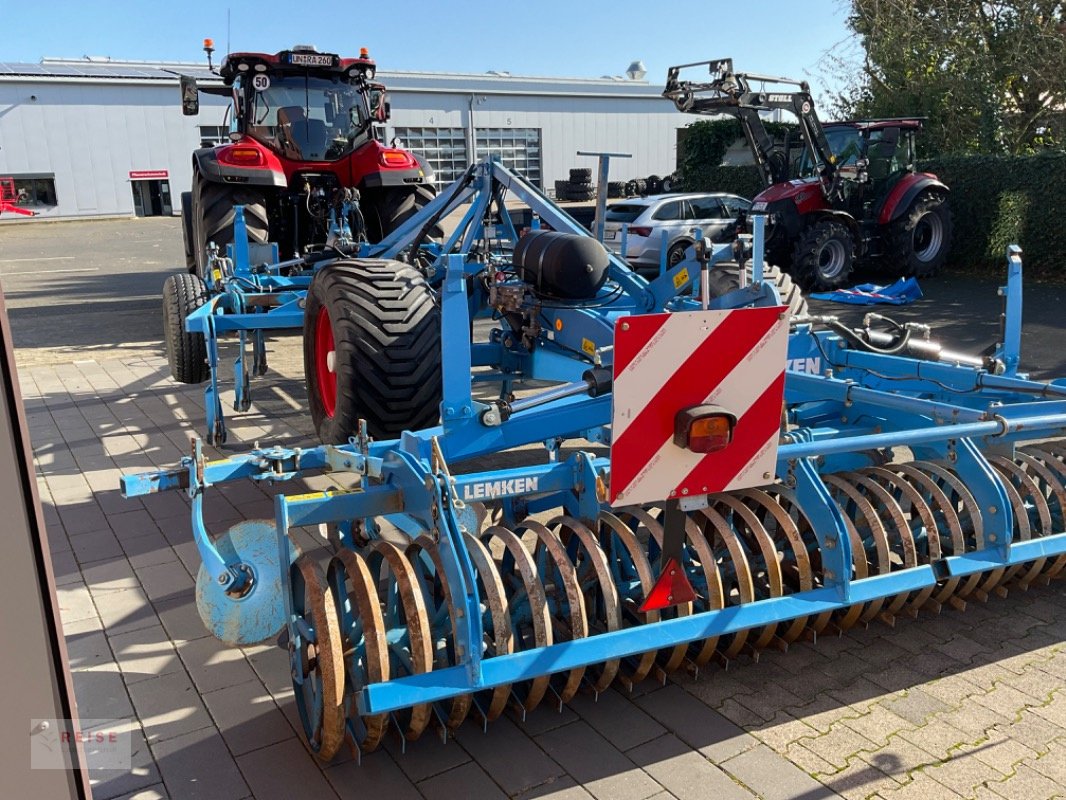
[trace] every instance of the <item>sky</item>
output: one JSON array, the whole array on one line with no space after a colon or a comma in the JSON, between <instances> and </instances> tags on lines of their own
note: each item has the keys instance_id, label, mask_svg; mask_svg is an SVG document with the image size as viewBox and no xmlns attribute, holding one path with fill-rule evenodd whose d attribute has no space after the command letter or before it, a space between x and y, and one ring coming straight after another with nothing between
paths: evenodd
<instances>
[{"instance_id":1,"label":"sky","mask_svg":"<svg viewBox=\"0 0 1066 800\"><path fill-rule=\"evenodd\" d=\"M818 66L825 53L846 39L846 0L759 0L744 2L717 0L587 0L518 2L476 0L375 2L299 0L244 0L240 3L194 0L50 0L43 2L0 0L0 62L37 62L43 57L109 56L116 60L202 60L202 38L214 38L217 61L229 49L274 52L298 43L315 44L319 50L353 56L365 45L382 70L481 72L499 70L514 74L562 77L594 77L623 74L634 59L644 60L649 83L662 85L670 65L732 56L737 70L809 79L817 94L823 76ZM227 9L231 10L227 36Z\"/></svg>"}]
</instances>

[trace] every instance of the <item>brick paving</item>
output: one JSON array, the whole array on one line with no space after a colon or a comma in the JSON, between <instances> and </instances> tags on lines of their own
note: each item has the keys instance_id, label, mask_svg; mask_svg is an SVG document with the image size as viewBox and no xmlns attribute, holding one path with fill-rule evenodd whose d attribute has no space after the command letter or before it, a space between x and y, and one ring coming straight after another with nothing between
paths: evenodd
<instances>
[{"instance_id":1,"label":"brick paving","mask_svg":"<svg viewBox=\"0 0 1066 800\"><path fill-rule=\"evenodd\" d=\"M358 765L346 754L323 769L302 747L284 653L271 645L229 650L207 635L194 608L194 578L198 563L188 529L186 500L177 493L124 501L117 490L119 475L176 463L203 414L201 389L174 385L158 352L113 359L23 366L21 375L79 709L83 717L126 719L136 747L130 774L92 772L96 800L167 798L451 798L794 798L798 799L1019 798L1030 800L1066 796L1066 598L1059 583L935 616L860 629L718 668L599 697L581 696L562 712L542 707L523 720L507 715L484 733L469 721L446 743L429 733L402 752L396 739ZM241 446L311 440L291 343L275 359L283 375L258 386L257 411L231 418L231 441ZM206 516L213 531L248 517L271 517L271 493L250 484L213 491ZM308 534L300 544L312 552L320 543Z\"/></svg>"}]
</instances>

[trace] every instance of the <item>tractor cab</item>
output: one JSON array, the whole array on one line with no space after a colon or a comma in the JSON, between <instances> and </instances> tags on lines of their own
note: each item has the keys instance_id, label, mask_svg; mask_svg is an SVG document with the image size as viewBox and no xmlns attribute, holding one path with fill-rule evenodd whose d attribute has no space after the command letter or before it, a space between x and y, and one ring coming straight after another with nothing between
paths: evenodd
<instances>
[{"instance_id":1,"label":"tractor cab","mask_svg":"<svg viewBox=\"0 0 1066 800\"><path fill-rule=\"evenodd\" d=\"M374 136L373 122L385 120L386 105L382 86L370 83L375 73L375 65L364 48L358 59L342 59L334 54L320 53L310 46L297 44L293 49L275 54L237 53L227 56L218 72L231 89L234 103L236 132L250 137L284 158L298 162L338 161Z\"/></svg>"},{"instance_id":2,"label":"tractor cab","mask_svg":"<svg viewBox=\"0 0 1066 800\"><path fill-rule=\"evenodd\" d=\"M869 205L886 194L901 177L914 172L915 151L914 135L921 127L921 122L915 118L871 121L853 121L828 124L824 126L825 137L835 158L833 171L836 177L837 190L851 212L858 218L868 217ZM798 168L798 177L806 178L825 174L824 165L812 158L810 148L803 151Z\"/></svg>"}]
</instances>

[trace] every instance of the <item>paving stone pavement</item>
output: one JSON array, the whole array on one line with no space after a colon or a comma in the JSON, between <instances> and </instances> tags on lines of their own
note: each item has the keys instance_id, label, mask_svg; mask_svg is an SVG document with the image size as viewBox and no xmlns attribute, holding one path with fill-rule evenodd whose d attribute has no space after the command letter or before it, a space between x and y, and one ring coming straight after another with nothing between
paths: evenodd
<instances>
[{"instance_id":1,"label":"paving stone pavement","mask_svg":"<svg viewBox=\"0 0 1066 800\"><path fill-rule=\"evenodd\" d=\"M967 608L828 636L695 675L676 674L666 686L646 682L630 694L613 690L598 699L583 695L562 712L541 708L523 720L508 715L484 733L468 721L447 744L428 734L404 753L395 739L358 765L346 754L323 768L302 747L284 653L272 645L229 650L207 635L194 608L194 581L197 559L188 528L186 500L176 493L124 501L118 490L119 475L175 464L203 416L202 388L174 385L161 355L148 353L118 359L26 366L20 372L79 709L84 717L127 719L135 744L134 769L127 774L93 773L96 800L166 798L452 798L707 798L961 798L1042 800L1066 795L1066 599L1060 582ZM310 442L295 349L290 342L272 351L279 374L257 386L256 410L231 418L230 441L237 445ZM215 531L244 518L272 516L272 492L250 484L213 491L208 504L208 524ZM308 533L300 544L312 552L321 544Z\"/></svg>"}]
</instances>

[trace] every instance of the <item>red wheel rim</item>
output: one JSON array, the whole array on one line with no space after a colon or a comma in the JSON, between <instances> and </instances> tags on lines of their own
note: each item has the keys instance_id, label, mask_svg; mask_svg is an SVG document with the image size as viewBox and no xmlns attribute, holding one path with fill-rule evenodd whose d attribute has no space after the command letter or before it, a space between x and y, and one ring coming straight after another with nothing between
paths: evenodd
<instances>
[{"instance_id":1,"label":"red wheel rim","mask_svg":"<svg viewBox=\"0 0 1066 800\"><path fill-rule=\"evenodd\" d=\"M319 310L316 321L315 340L315 358L316 382L319 399L327 416L333 418L336 408L337 384L337 378L335 370L335 347L331 321L327 311L324 307Z\"/></svg>"}]
</instances>

